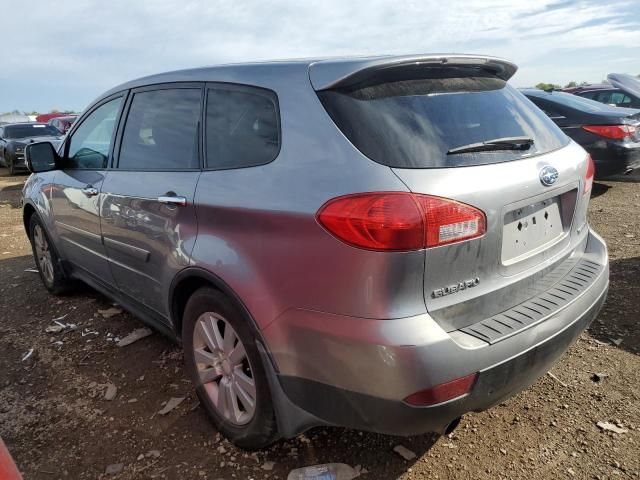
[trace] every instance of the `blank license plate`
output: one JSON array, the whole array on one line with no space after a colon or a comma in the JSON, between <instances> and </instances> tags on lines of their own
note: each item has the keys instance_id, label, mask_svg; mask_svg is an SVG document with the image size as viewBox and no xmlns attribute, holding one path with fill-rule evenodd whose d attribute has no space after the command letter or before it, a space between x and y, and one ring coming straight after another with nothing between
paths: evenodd
<instances>
[{"instance_id":1,"label":"blank license plate","mask_svg":"<svg viewBox=\"0 0 640 480\"><path fill-rule=\"evenodd\" d=\"M563 235L563 228L560 210L560 201L558 196L537 203L508 212L505 216L503 230L502 263L513 263L522 257L526 257L543 250L554 244L557 239Z\"/></svg>"}]
</instances>

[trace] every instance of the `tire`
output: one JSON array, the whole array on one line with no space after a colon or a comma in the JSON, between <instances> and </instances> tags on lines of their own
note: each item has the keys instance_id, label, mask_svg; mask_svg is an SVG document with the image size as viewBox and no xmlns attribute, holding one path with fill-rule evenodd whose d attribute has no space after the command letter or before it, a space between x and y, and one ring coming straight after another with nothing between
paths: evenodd
<instances>
[{"instance_id":1,"label":"tire","mask_svg":"<svg viewBox=\"0 0 640 480\"><path fill-rule=\"evenodd\" d=\"M48 236L47 232L36 214L32 214L29 223L29 237L31 242L34 259L42 281L49 292L55 295L61 295L67 293L71 290L73 283L65 274L60 264L58 255Z\"/></svg>"},{"instance_id":2,"label":"tire","mask_svg":"<svg viewBox=\"0 0 640 480\"><path fill-rule=\"evenodd\" d=\"M16 174L14 163L10 155L6 155L6 152L5 154L5 162L9 171L9 175L12 176Z\"/></svg>"},{"instance_id":3,"label":"tire","mask_svg":"<svg viewBox=\"0 0 640 480\"><path fill-rule=\"evenodd\" d=\"M195 385L200 402L217 430L238 447L250 450L264 448L278 439L277 426L268 381L256 343L256 334L232 302L221 291L208 287L203 287L195 292L187 302L183 318L182 335L186 369Z\"/></svg>"}]
</instances>

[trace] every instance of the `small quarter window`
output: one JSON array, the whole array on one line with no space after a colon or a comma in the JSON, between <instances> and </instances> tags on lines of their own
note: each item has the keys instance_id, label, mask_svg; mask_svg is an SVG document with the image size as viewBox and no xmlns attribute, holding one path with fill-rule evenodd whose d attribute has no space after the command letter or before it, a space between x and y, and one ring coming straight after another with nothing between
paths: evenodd
<instances>
[{"instance_id":1,"label":"small quarter window","mask_svg":"<svg viewBox=\"0 0 640 480\"><path fill-rule=\"evenodd\" d=\"M239 87L217 87L208 89L206 117L206 155L208 168L220 169L249 167L268 163L275 159L280 149L280 140L278 118L277 101L274 93L263 89Z\"/></svg>"},{"instance_id":2,"label":"small quarter window","mask_svg":"<svg viewBox=\"0 0 640 480\"><path fill-rule=\"evenodd\" d=\"M68 152L64 167L66 169L102 169L106 168L115 125L123 98L119 97L100 106L87 116L76 130L70 140Z\"/></svg>"}]
</instances>

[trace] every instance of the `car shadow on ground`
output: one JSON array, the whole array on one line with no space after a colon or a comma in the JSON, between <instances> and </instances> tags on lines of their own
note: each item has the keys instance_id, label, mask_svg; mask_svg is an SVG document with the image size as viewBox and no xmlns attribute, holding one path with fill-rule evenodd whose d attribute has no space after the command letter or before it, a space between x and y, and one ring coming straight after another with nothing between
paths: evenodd
<instances>
[{"instance_id":1,"label":"car shadow on ground","mask_svg":"<svg viewBox=\"0 0 640 480\"><path fill-rule=\"evenodd\" d=\"M640 257L629 258L612 260L610 264L610 283L607 300L600 313L589 329L589 333L599 341L614 345L629 352L640 355L640 328L638 321L640 314L637 300L640 296Z\"/></svg>"},{"instance_id":2,"label":"car shadow on ground","mask_svg":"<svg viewBox=\"0 0 640 480\"><path fill-rule=\"evenodd\" d=\"M594 182L592 188L591 198L595 198L600 196L607 192L607 191L612 187L603 183Z\"/></svg>"}]
</instances>

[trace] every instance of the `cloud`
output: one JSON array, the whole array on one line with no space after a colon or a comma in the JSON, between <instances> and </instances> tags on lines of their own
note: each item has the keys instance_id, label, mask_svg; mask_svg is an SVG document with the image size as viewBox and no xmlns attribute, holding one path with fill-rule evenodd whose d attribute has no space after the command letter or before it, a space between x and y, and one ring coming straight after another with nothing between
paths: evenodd
<instances>
[{"instance_id":1,"label":"cloud","mask_svg":"<svg viewBox=\"0 0 640 480\"><path fill-rule=\"evenodd\" d=\"M602 2L591 0L565 1L541 0L537 1L473 0L458 3L437 1L335 0L297 2L281 0L219 0L203 1L99 0L43 2L30 0L12 3L9 17L16 20L3 22L4 51L0 73L0 111L17 109L82 108L93 98L116 84L140 76L173 69L229 62L299 57L318 57L357 54L440 52L483 53L507 57L522 67L514 79L515 85L528 85L543 81L562 83L572 80L598 81L611 70L637 72L640 68L640 4L629 0Z\"/></svg>"}]
</instances>

